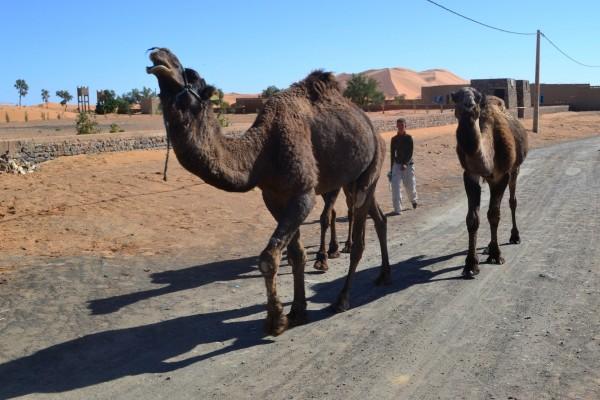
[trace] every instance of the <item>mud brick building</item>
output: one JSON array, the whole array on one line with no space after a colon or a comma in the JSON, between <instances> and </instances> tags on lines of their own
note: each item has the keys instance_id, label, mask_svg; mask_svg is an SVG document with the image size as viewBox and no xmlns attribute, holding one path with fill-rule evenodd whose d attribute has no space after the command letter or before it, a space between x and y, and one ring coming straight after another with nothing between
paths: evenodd
<instances>
[{"instance_id":1,"label":"mud brick building","mask_svg":"<svg viewBox=\"0 0 600 400\"><path fill-rule=\"evenodd\" d=\"M518 105L517 90L517 84L515 79L505 78L499 79L477 79L471 80L471 86L483 93L487 95L492 95L500 98L504 100L507 109L516 109Z\"/></svg>"}]
</instances>

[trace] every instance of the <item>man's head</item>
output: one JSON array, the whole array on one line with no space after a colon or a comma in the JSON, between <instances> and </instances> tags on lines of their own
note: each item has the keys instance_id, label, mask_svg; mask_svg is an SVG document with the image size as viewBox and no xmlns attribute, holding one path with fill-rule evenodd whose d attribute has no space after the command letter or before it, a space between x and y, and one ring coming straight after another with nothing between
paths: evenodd
<instances>
[{"instance_id":1,"label":"man's head","mask_svg":"<svg viewBox=\"0 0 600 400\"><path fill-rule=\"evenodd\" d=\"M403 134L405 133L406 123L405 119L403 118L398 118L396 122L397 130L399 134Z\"/></svg>"}]
</instances>

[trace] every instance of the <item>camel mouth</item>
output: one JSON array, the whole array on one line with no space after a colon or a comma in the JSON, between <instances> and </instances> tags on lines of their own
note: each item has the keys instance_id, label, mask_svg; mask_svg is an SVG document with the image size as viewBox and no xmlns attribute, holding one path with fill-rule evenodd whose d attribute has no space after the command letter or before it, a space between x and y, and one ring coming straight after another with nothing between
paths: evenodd
<instances>
[{"instance_id":1,"label":"camel mouth","mask_svg":"<svg viewBox=\"0 0 600 400\"><path fill-rule=\"evenodd\" d=\"M149 58L152 62L153 65L146 67L146 73L155 75L158 78L164 78L180 83L181 79L180 75L178 73L181 69L178 61L174 55L167 49L161 48L153 48L149 50Z\"/></svg>"},{"instance_id":2,"label":"camel mouth","mask_svg":"<svg viewBox=\"0 0 600 400\"><path fill-rule=\"evenodd\" d=\"M170 68L164 65L153 65L155 66L150 66L146 67L146 72L149 74L159 75L160 74L168 73L172 70Z\"/></svg>"}]
</instances>

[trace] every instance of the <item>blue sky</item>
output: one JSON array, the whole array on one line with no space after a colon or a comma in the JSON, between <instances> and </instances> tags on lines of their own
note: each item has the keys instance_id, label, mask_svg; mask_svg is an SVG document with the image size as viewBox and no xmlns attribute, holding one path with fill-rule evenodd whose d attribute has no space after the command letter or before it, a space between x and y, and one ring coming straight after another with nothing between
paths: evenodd
<instances>
[{"instance_id":1,"label":"blue sky","mask_svg":"<svg viewBox=\"0 0 600 400\"><path fill-rule=\"evenodd\" d=\"M535 52L535 36L517 36L490 30L455 16L423 0L369 1L215 1L83 1L3 1L0 19L0 38L4 38L0 66L0 102L16 103L19 97L13 86L17 78L25 79L30 88L24 104L41 103L40 92L43 87L51 92L51 101L57 101L55 90L66 89L75 95L77 85L87 85L94 94L97 89L113 89L119 94L144 86L157 88L155 78L144 73L149 63L145 50L153 46L170 47L187 67L194 68L209 82L227 92L258 93L271 84L283 88L302 78L313 69L322 68L336 72L357 72L368 69L399 66L419 71L432 68L445 68L466 79L500 77L534 80ZM557 45L577 60L587 64L600 65L600 2L595 0L560 2L536 1L435 0L440 4L485 23L509 30L533 32L539 28ZM600 68L586 68L571 62L542 39L541 81L547 83L589 83L600 86Z\"/></svg>"}]
</instances>

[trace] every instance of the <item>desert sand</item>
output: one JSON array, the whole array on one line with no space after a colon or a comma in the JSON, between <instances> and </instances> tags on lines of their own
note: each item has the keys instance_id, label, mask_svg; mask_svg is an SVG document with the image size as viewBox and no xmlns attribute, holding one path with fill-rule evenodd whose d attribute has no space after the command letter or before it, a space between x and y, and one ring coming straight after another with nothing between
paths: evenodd
<instances>
[{"instance_id":1,"label":"desert sand","mask_svg":"<svg viewBox=\"0 0 600 400\"><path fill-rule=\"evenodd\" d=\"M65 107L57 103L50 103L28 106L0 105L0 124L15 122L20 122L44 120L74 119L77 115L77 106L75 105L69 104Z\"/></svg>"}]
</instances>

